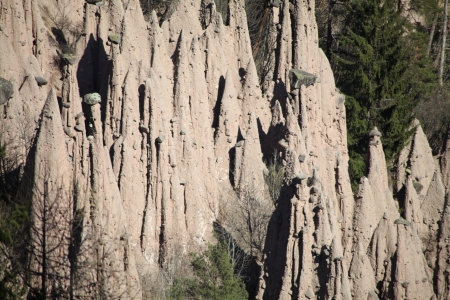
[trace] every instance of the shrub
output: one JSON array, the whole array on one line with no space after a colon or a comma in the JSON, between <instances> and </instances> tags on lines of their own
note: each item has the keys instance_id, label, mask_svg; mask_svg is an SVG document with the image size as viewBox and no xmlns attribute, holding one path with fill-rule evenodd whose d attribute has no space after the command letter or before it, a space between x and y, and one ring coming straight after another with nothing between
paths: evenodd
<instances>
[{"instance_id":1,"label":"shrub","mask_svg":"<svg viewBox=\"0 0 450 300\"><path fill-rule=\"evenodd\" d=\"M285 169L283 165L274 159L268 163L266 163L267 169L264 175L264 179L269 191L270 197L275 206L277 202L280 194L281 186L282 188L285 173Z\"/></svg>"},{"instance_id":2,"label":"shrub","mask_svg":"<svg viewBox=\"0 0 450 300\"><path fill-rule=\"evenodd\" d=\"M208 245L208 249L202 254L191 253L192 259L191 265L195 274L195 279L185 278L176 280L171 290L170 298L175 299L204 299L231 300L248 299L248 295L241 279L234 275L233 269L234 269L229 257L225 246L218 242L216 245Z\"/></svg>"}]
</instances>

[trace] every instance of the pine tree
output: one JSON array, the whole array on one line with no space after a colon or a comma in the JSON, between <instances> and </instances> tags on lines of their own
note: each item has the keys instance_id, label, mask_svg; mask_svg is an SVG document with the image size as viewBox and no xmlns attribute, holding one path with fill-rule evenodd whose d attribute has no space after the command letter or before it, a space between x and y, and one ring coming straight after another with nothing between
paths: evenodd
<instances>
[{"instance_id":1,"label":"pine tree","mask_svg":"<svg viewBox=\"0 0 450 300\"><path fill-rule=\"evenodd\" d=\"M223 300L243 300L248 299L248 294L241 279L234 275L234 269L224 245L218 243L215 245L209 245L208 250L201 254L192 253L192 265L195 275L195 279L184 278L176 280L171 291L171 299L200 299Z\"/></svg>"},{"instance_id":2,"label":"pine tree","mask_svg":"<svg viewBox=\"0 0 450 300\"><path fill-rule=\"evenodd\" d=\"M397 0L353 0L348 3L347 27L343 31L338 42L338 46L333 55L335 72L338 86L347 96L346 101L348 136L348 143L350 158L350 174L352 178L352 185L355 190L358 180L365 174L365 159L368 143L368 133L375 125L381 130L386 158L389 164L403 146L410 133L410 127L413 116L412 112L418 101L420 95L425 93L435 79L429 62L426 58L426 41L403 15L403 11Z\"/></svg>"}]
</instances>

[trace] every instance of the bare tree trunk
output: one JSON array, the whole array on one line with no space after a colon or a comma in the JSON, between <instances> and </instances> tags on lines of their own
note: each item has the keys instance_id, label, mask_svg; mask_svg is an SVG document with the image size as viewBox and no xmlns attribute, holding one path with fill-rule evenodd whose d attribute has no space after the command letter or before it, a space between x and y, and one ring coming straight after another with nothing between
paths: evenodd
<instances>
[{"instance_id":1,"label":"bare tree trunk","mask_svg":"<svg viewBox=\"0 0 450 300\"><path fill-rule=\"evenodd\" d=\"M42 282L41 289L41 295L45 300L47 297L47 285L46 287L47 279L47 245L46 241L47 237L46 235L47 231L46 225L47 211L47 207L46 202L48 195L48 183L46 182L44 186L43 212L42 233L42 273L41 277Z\"/></svg>"},{"instance_id":2,"label":"bare tree trunk","mask_svg":"<svg viewBox=\"0 0 450 300\"><path fill-rule=\"evenodd\" d=\"M442 87L443 83L443 73L445 57L446 38L448 21L448 0L445 0L444 7L444 15L442 39L442 46L440 63L439 72L439 83Z\"/></svg>"},{"instance_id":3,"label":"bare tree trunk","mask_svg":"<svg viewBox=\"0 0 450 300\"><path fill-rule=\"evenodd\" d=\"M429 57L431 50L432 43L434 35L437 22L438 17L438 13L435 13L431 29L428 44L427 49L426 56Z\"/></svg>"}]
</instances>

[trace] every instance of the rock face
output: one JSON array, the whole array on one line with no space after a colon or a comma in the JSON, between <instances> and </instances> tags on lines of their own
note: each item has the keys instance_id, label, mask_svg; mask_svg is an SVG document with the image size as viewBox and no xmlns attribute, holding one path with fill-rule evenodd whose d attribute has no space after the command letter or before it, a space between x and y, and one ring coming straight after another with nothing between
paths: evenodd
<instances>
[{"instance_id":1,"label":"rock face","mask_svg":"<svg viewBox=\"0 0 450 300\"><path fill-rule=\"evenodd\" d=\"M263 160L275 152L287 171L276 209L269 224L257 294L257 299L375 299L380 298L405 299L448 299L450 222L448 205L449 144L438 169L420 127L402 154L395 188L399 191L397 202L390 190L380 134L376 129L372 130L366 172L356 196L350 191L344 98L336 89L328 60L318 46L313 2L291 1L271 1L271 38L277 41L272 69L260 84L251 51L243 0L229 1L229 20L225 23L212 0L180 0L171 16L160 24L155 12L146 23L138 1L75 1L7 1L1 3L0 60L0 77L9 78L8 98L14 96L2 110L1 135L10 146L7 159L10 168L24 170L23 192L32 187L32 194L25 195L32 205L33 242L42 237L43 224L50 226L46 238L52 250L48 257L60 264L50 264L45 276L32 278L36 288L48 282L47 291L58 287L63 298L74 275L78 286L72 286L74 296L82 298L142 298L140 279L151 276L158 268L170 265L176 250L185 253L203 248L212 239L212 223L219 218L222 191L243 189L249 186L264 188L263 174L266 169ZM73 24L81 24L76 40L67 32L57 35L48 18L59 9L56 5L65 5ZM34 242L29 246L32 271L43 273L42 251L50 251L42 243ZM45 78L48 84L39 84L34 78Z\"/></svg>"},{"instance_id":2,"label":"rock face","mask_svg":"<svg viewBox=\"0 0 450 300\"><path fill-rule=\"evenodd\" d=\"M365 299L445 299L449 298L447 271L449 258L446 243L449 236L441 229L446 227L444 211L445 191L441 173L432 155L422 129L418 126L415 134L401 155L396 186L398 192L395 199L390 188L380 132L375 128L369 133L370 139L366 163L366 176L362 179L357 193L354 198L349 185L347 169L348 156L345 144L345 110L340 108L341 96L334 90L334 80L322 52L317 45L316 25L313 17L314 5L310 2L293 1L291 5L283 5L271 8L273 26L281 29L275 32L278 42L275 75L267 80L274 89L274 99L272 127L284 129L269 131L266 146L275 144L280 139L283 145L280 149L286 161L286 179L275 213L269 225L257 299ZM321 79L320 83L312 85L302 85L299 91L290 94L287 101L284 91L297 85L285 86L287 72L290 68L303 70ZM290 179L300 172L310 174L307 181L295 181ZM295 159L299 153L309 153L308 158L300 163ZM446 159L442 158L442 170L447 169ZM437 279L435 275L436 270L441 270Z\"/></svg>"},{"instance_id":3,"label":"rock face","mask_svg":"<svg viewBox=\"0 0 450 300\"><path fill-rule=\"evenodd\" d=\"M142 297L139 276L151 276L158 268L169 264L175 251L197 251L213 240L212 224L219 214L219 195L222 190L233 190L247 185L262 186L265 167L262 160L261 133L267 132L270 125L270 102L263 98L251 52L243 0L230 3L229 25L208 1L179 1L170 19L160 24L155 12L146 23L138 1L108 1L101 5L90 5L99 1L40 1L7 1L2 3L0 42L0 76L11 79L15 98L2 111L2 137L11 143L10 159L20 157L14 162L19 169L26 161L24 185L33 186L33 194L29 196L34 206L32 218L37 227L46 222L59 223L47 236L54 249L52 259L61 261L61 269L53 266L46 276L33 280L35 288L41 288L44 281L48 292L57 285L63 294L67 291L71 276L76 274L78 283L73 292L75 296L101 299L118 298L138 299ZM64 5L72 24L80 24L80 34L72 44L70 32L55 34L50 17L61 8L54 5ZM37 208L54 202L62 196L52 219L40 215ZM35 271L40 272L45 264L40 257L30 257ZM36 77L47 78L48 85L37 85ZM38 252L45 250L40 243L30 246ZM37 238L43 233L37 229L32 235Z\"/></svg>"}]
</instances>

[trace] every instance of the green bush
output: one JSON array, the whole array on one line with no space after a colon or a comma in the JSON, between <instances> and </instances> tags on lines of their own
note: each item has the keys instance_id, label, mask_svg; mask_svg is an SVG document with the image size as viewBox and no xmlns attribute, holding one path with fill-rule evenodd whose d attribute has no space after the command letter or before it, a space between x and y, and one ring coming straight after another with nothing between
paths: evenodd
<instances>
[{"instance_id":1,"label":"green bush","mask_svg":"<svg viewBox=\"0 0 450 300\"><path fill-rule=\"evenodd\" d=\"M240 278L234 275L234 267L230 261L226 248L220 242L215 245L208 245L208 250L202 254L192 253L192 260L191 265L195 275L194 279L188 278L176 279L169 295L171 299L202 299L233 300L248 299L248 295L243 282Z\"/></svg>"}]
</instances>

